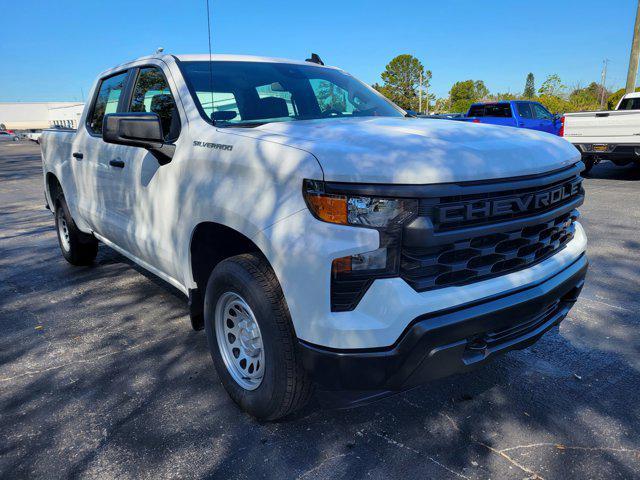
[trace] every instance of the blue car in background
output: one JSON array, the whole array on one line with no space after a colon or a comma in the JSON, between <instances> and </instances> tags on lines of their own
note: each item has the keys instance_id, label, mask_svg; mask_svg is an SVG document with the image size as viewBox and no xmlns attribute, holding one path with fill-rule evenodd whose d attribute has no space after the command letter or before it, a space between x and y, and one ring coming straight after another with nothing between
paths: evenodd
<instances>
[{"instance_id":1,"label":"blue car in background","mask_svg":"<svg viewBox=\"0 0 640 480\"><path fill-rule=\"evenodd\" d=\"M558 135L562 128L562 124L561 117L550 113L540 102L520 100L512 100L510 101L504 101L480 103L476 103L472 104L466 116L458 118L453 118L453 120L500 125L538 130Z\"/></svg>"}]
</instances>

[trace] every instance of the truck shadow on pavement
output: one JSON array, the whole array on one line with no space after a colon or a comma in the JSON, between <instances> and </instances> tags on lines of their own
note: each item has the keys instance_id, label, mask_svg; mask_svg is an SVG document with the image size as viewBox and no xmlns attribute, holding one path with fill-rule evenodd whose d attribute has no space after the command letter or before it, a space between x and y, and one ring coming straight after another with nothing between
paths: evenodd
<instances>
[{"instance_id":1,"label":"truck shadow on pavement","mask_svg":"<svg viewBox=\"0 0 640 480\"><path fill-rule=\"evenodd\" d=\"M160 280L135 268L122 256L102 245L95 266L78 268L68 265L58 252L50 213L27 207L42 198L39 190L21 200L14 199L0 238L0 433L0 478L144 477L231 478L482 478L635 478L640 470L640 406L636 399L640 382L640 345L637 252L615 256L597 247L591 256L592 268L582 297L563 324L526 351L512 352L477 371L440 380L367 406L345 410L324 410L316 400L296 416L277 423L259 423L236 409L220 384L209 357L204 333L191 331L184 297ZM2 190L0 200L11 194ZM612 235L621 230L611 226Z\"/></svg>"},{"instance_id":2,"label":"truck shadow on pavement","mask_svg":"<svg viewBox=\"0 0 640 480\"><path fill-rule=\"evenodd\" d=\"M595 166L586 176L587 178L600 179L605 179L629 181L636 181L640 180L640 166L632 165L621 167L616 166L609 162L604 162Z\"/></svg>"}]
</instances>

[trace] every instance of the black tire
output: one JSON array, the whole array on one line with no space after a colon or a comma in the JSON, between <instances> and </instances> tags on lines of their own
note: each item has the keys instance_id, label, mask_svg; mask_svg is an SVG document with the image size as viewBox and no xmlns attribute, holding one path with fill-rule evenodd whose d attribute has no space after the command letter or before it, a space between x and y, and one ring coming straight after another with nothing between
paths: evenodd
<instances>
[{"instance_id":1,"label":"black tire","mask_svg":"<svg viewBox=\"0 0 640 480\"><path fill-rule=\"evenodd\" d=\"M312 389L312 384L297 355L296 346L297 340L286 303L279 283L273 271L265 260L257 254L242 254L222 261L214 269L208 281L205 294L204 307L205 328L208 344L215 368L224 387L230 396L239 407L251 415L262 420L274 420L282 418L302 408L309 400ZM220 350L215 327L215 309L221 297L230 293L238 295L244 299L250 308L258 324L264 350L264 373L259 385L253 390L244 388L233 378Z\"/></svg>"},{"instance_id":2,"label":"black tire","mask_svg":"<svg viewBox=\"0 0 640 480\"><path fill-rule=\"evenodd\" d=\"M585 168L582 173L587 174L591 171L595 164L595 160L591 157L587 157L582 159L583 163L585 164Z\"/></svg>"},{"instance_id":3,"label":"black tire","mask_svg":"<svg viewBox=\"0 0 640 480\"><path fill-rule=\"evenodd\" d=\"M59 246L64 257L69 263L79 266L84 265L90 265L95 260L98 250L98 241L93 235L87 234L79 230L74 222L62 193L59 193L56 199L54 212L56 232L58 237Z\"/></svg>"}]
</instances>

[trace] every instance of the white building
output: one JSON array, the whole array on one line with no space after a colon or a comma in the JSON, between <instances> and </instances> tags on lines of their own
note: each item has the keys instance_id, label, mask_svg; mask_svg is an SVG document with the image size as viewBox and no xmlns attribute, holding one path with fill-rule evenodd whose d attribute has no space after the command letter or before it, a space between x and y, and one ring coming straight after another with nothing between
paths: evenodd
<instances>
[{"instance_id":1,"label":"white building","mask_svg":"<svg viewBox=\"0 0 640 480\"><path fill-rule=\"evenodd\" d=\"M25 130L49 128L55 125L71 128L77 128L80 117L84 108L84 104L79 102L0 102L0 124L4 124L7 129L14 130Z\"/></svg>"}]
</instances>

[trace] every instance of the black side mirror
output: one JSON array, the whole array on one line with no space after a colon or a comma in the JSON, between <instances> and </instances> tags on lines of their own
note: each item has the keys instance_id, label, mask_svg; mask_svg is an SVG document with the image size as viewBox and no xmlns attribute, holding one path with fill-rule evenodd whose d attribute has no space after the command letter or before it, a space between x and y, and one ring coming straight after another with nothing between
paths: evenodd
<instances>
[{"instance_id":1,"label":"black side mirror","mask_svg":"<svg viewBox=\"0 0 640 480\"><path fill-rule=\"evenodd\" d=\"M418 116L417 112L416 112L412 110L405 110L406 114L404 115L407 117L416 117Z\"/></svg>"},{"instance_id":2,"label":"black side mirror","mask_svg":"<svg viewBox=\"0 0 640 480\"><path fill-rule=\"evenodd\" d=\"M156 113L136 112L130 113L117 113L105 115L103 122L103 139L106 143L110 143L145 148L151 152L162 166L170 162L175 151L175 146L164 142L162 127L160 119Z\"/></svg>"}]
</instances>

